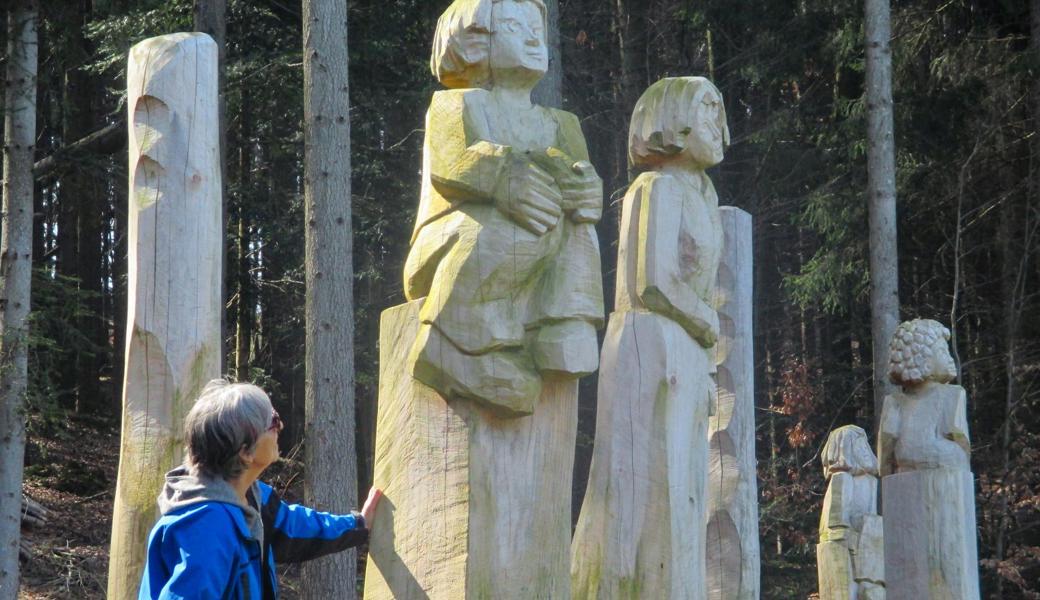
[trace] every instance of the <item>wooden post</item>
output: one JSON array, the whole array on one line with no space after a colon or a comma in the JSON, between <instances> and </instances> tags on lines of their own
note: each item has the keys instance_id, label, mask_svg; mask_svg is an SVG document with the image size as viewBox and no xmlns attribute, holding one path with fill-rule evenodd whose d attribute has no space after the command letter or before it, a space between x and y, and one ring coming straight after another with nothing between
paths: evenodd
<instances>
[{"instance_id":1,"label":"wooden post","mask_svg":"<svg viewBox=\"0 0 1040 600\"><path fill-rule=\"evenodd\" d=\"M128 73L129 143L129 264L127 336L120 462L114 509L107 598L116 600L136 598L145 556L147 536L156 519L156 500L166 471L179 464L182 457L182 421L204 383L220 375L221 182L218 152L217 46L208 35L197 33L178 33L144 40L130 50Z\"/></svg>"},{"instance_id":2,"label":"wooden post","mask_svg":"<svg viewBox=\"0 0 1040 600\"><path fill-rule=\"evenodd\" d=\"M755 442L753 328L752 282L753 278L752 217L736 207L721 207L719 211L724 235L724 242L716 289L720 325L719 342L716 347L717 393L714 411L708 422L709 456L707 543L706 556L709 600L758 600L760 587L760 563Z\"/></svg>"}]
</instances>

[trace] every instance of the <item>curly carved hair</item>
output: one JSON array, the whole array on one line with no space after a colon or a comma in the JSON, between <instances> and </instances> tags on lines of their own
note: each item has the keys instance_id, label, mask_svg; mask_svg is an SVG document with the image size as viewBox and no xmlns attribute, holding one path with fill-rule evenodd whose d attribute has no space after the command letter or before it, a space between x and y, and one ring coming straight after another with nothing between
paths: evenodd
<instances>
[{"instance_id":1,"label":"curly carved hair","mask_svg":"<svg viewBox=\"0 0 1040 600\"><path fill-rule=\"evenodd\" d=\"M889 374L892 382L901 385L912 385L921 383L931 378L932 374L931 360L936 342L941 340L948 341L951 336L950 330L937 321L924 319L917 319L899 324L890 345Z\"/></svg>"}]
</instances>

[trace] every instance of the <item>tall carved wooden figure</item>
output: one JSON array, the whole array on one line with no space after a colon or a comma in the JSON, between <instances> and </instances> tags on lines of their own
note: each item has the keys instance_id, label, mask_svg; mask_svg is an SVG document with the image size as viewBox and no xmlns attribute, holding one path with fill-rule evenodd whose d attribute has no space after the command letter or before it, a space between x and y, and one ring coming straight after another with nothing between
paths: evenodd
<instances>
[{"instance_id":1,"label":"tall carved wooden figure","mask_svg":"<svg viewBox=\"0 0 1040 600\"><path fill-rule=\"evenodd\" d=\"M165 472L180 463L183 444L181 430L183 418L204 384L220 373L221 255L221 179L218 154L217 79L217 46L207 34L179 33L144 40L130 50L128 73L129 143L129 262L127 336L120 461L114 508L107 598L117 600L136 598L145 556L147 534L157 518L157 499Z\"/></svg>"},{"instance_id":2,"label":"tall carved wooden figure","mask_svg":"<svg viewBox=\"0 0 1040 600\"><path fill-rule=\"evenodd\" d=\"M885 558L888 595L890 600L979 600L979 593L973 475L970 471L970 446L967 423L965 389L948 383L956 377L956 367L948 349L949 330L936 321L919 319L902 323L897 329L890 347L889 377L903 388L885 399L879 433L878 452L882 482Z\"/></svg>"},{"instance_id":3,"label":"tall carved wooden figure","mask_svg":"<svg viewBox=\"0 0 1040 600\"><path fill-rule=\"evenodd\" d=\"M721 94L706 78L666 78L650 86L637 103L630 128L629 156L632 164L649 170L638 177L625 196L619 244L616 311L611 314L601 356L596 439L589 482L572 547L572 591L577 599L704 599L707 460L707 428L716 360L712 353L720 330L713 294L723 241L717 195L704 169L721 162L728 135Z\"/></svg>"},{"instance_id":4,"label":"tall carved wooden figure","mask_svg":"<svg viewBox=\"0 0 1040 600\"><path fill-rule=\"evenodd\" d=\"M820 600L885 600L883 530L881 517L877 513L878 464L864 429L850 425L831 431L822 454L824 477L829 480L820 521L817 555Z\"/></svg>"},{"instance_id":5,"label":"tall carved wooden figure","mask_svg":"<svg viewBox=\"0 0 1040 600\"><path fill-rule=\"evenodd\" d=\"M404 275L407 304L384 311L381 322L381 361L375 481L387 494L377 513L366 579L365 598L569 598L570 493L577 419L577 379L596 370L598 363L596 328L602 325L603 306L598 243L594 228L602 209L602 183L592 168L576 116L531 104L530 91L546 71L545 8L540 0L455 0L438 21L431 63L432 71L449 90L434 93L427 115L420 204Z\"/></svg>"}]
</instances>

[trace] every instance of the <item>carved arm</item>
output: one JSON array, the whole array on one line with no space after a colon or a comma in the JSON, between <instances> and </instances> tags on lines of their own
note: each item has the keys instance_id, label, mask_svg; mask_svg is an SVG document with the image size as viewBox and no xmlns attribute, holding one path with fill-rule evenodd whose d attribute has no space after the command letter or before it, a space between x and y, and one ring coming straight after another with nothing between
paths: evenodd
<instances>
[{"instance_id":1,"label":"carved arm","mask_svg":"<svg viewBox=\"0 0 1040 600\"><path fill-rule=\"evenodd\" d=\"M432 185L450 204L472 201L492 201L497 208L521 226L539 235L555 227L561 215L561 193L552 176L536 164L524 153L515 151L512 147L490 141L485 112L479 104L483 92L452 90L435 94L427 116L427 167Z\"/></svg>"},{"instance_id":2,"label":"carved arm","mask_svg":"<svg viewBox=\"0 0 1040 600\"><path fill-rule=\"evenodd\" d=\"M636 292L644 306L675 321L705 348L713 346L718 339L719 323L717 311L705 302L679 274L679 246L682 206L682 191L671 177L659 177L642 190L637 252Z\"/></svg>"},{"instance_id":3,"label":"carved arm","mask_svg":"<svg viewBox=\"0 0 1040 600\"><path fill-rule=\"evenodd\" d=\"M962 447L969 458L971 452L966 413L966 391L958 385L955 403L945 403L944 410L944 421L945 437Z\"/></svg>"}]
</instances>

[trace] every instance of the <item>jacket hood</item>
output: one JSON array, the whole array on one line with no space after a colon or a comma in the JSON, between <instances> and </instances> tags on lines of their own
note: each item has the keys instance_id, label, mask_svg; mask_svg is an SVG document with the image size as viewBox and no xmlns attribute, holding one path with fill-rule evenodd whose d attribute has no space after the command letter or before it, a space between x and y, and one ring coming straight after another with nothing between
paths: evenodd
<instances>
[{"instance_id":1,"label":"jacket hood","mask_svg":"<svg viewBox=\"0 0 1040 600\"><path fill-rule=\"evenodd\" d=\"M234 505L241 509L247 526L253 538L263 542L263 525L258 508L261 496L259 486L254 482L250 491L258 507L243 505L230 483L219 477L214 478L201 473L196 473L184 464L166 473L164 486L157 499L160 513L164 515L190 505L206 502L217 502Z\"/></svg>"}]
</instances>

